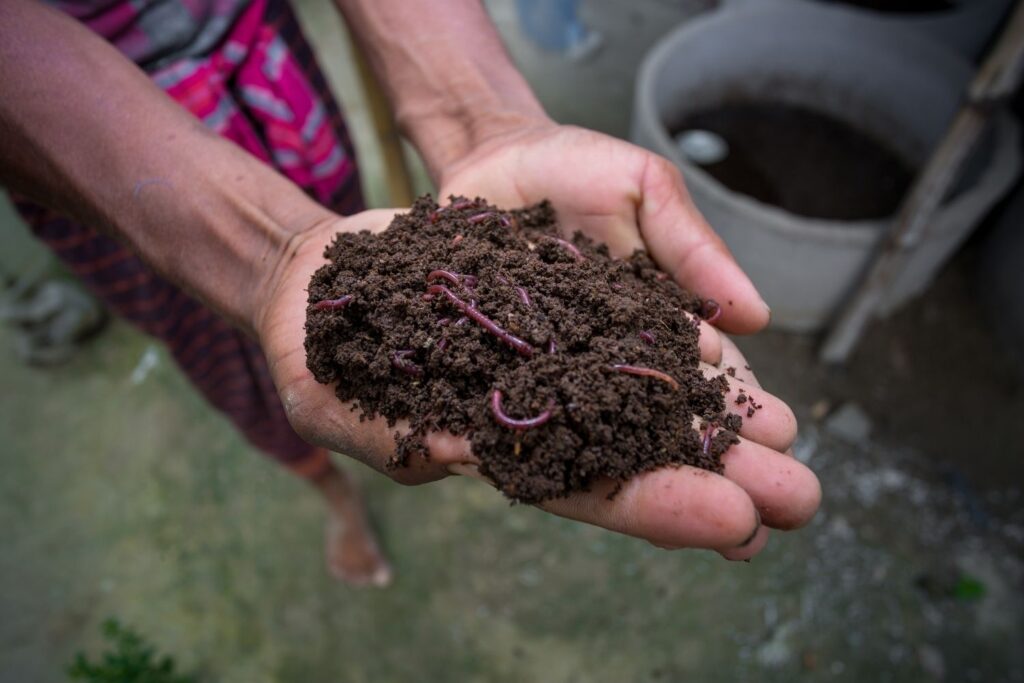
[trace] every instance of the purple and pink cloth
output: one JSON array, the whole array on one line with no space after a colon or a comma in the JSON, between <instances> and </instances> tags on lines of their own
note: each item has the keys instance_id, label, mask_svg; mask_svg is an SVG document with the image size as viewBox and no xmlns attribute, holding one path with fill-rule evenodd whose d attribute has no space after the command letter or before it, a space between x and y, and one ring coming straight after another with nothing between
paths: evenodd
<instances>
[{"instance_id":1,"label":"purple and pink cloth","mask_svg":"<svg viewBox=\"0 0 1024 683\"><path fill-rule=\"evenodd\" d=\"M285 175L321 204L343 215L363 209L353 148L338 107L290 8L281 0L89 0L51 3L100 34L147 71L157 85L210 128ZM39 206L19 201L16 205L32 229L109 309L163 342L187 376L212 405L228 417L253 445L302 475L315 476L327 467L326 453L300 440L288 423L260 348L252 339L148 267L135 253L114 239Z\"/></svg>"}]
</instances>

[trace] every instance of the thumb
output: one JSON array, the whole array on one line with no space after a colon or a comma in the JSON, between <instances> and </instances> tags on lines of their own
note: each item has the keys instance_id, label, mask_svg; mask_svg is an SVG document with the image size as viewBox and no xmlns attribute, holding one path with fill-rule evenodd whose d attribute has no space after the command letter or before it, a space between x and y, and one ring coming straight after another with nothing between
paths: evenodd
<instances>
[{"instance_id":1,"label":"thumb","mask_svg":"<svg viewBox=\"0 0 1024 683\"><path fill-rule=\"evenodd\" d=\"M705 298L714 299L721 306L722 314L716 325L728 333L753 333L763 328L769 323L770 311L752 283L736 262L724 243L706 222L690 198L678 169L666 159L650 153L641 173L638 218L640 230L653 258L683 287Z\"/></svg>"}]
</instances>

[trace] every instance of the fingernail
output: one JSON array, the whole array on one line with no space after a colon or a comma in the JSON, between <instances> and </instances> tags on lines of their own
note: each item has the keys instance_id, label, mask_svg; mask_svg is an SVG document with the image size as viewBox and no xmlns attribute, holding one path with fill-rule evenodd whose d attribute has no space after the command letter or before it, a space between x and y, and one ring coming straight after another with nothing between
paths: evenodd
<instances>
[{"instance_id":1,"label":"fingernail","mask_svg":"<svg viewBox=\"0 0 1024 683\"><path fill-rule=\"evenodd\" d=\"M771 321L772 313L771 308L763 299L762 303L768 315L768 320L770 324Z\"/></svg>"},{"instance_id":2,"label":"fingernail","mask_svg":"<svg viewBox=\"0 0 1024 683\"><path fill-rule=\"evenodd\" d=\"M739 548L743 548L749 545L756 537L761 527L761 517L759 512L755 507L756 523L755 528L748 538L736 547Z\"/></svg>"}]
</instances>

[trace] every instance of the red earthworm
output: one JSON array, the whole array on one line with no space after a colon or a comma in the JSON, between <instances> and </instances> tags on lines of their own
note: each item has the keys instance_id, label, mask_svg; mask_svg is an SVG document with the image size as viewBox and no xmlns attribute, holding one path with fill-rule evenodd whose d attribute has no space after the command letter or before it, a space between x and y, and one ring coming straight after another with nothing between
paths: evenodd
<instances>
[{"instance_id":1,"label":"red earthworm","mask_svg":"<svg viewBox=\"0 0 1024 683\"><path fill-rule=\"evenodd\" d=\"M428 287L427 291L431 294L442 294L467 317L477 323L487 331L501 340L514 349L521 355L528 358L533 356L534 349L530 344L508 332L468 303L457 296L446 286L434 284Z\"/></svg>"},{"instance_id":2,"label":"red earthworm","mask_svg":"<svg viewBox=\"0 0 1024 683\"><path fill-rule=\"evenodd\" d=\"M335 299L322 300L313 304L312 308L315 310L339 310L343 309L351 303L354 298L354 295L344 295Z\"/></svg>"},{"instance_id":3,"label":"red earthworm","mask_svg":"<svg viewBox=\"0 0 1024 683\"><path fill-rule=\"evenodd\" d=\"M527 308L532 308L532 303L528 293L525 289L519 286L515 286L514 289L522 302Z\"/></svg>"},{"instance_id":4,"label":"red earthworm","mask_svg":"<svg viewBox=\"0 0 1024 683\"><path fill-rule=\"evenodd\" d=\"M425 277L428 284L434 280L439 278L444 279L455 285L462 285L468 289L474 288L478 282L477 276L473 275L465 275L457 274L453 272L441 269L437 269L431 272Z\"/></svg>"},{"instance_id":5,"label":"red earthworm","mask_svg":"<svg viewBox=\"0 0 1024 683\"><path fill-rule=\"evenodd\" d=\"M462 282L459 275L447 270L437 269L430 272L425 279L428 284L435 279L441 278L446 280L453 284L458 285L462 284Z\"/></svg>"},{"instance_id":6,"label":"red earthworm","mask_svg":"<svg viewBox=\"0 0 1024 683\"><path fill-rule=\"evenodd\" d=\"M461 234L456 234L452 240L452 243L451 243L453 247L458 245L463 239L463 235Z\"/></svg>"},{"instance_id":7,"label":"red earthworm","mask_svg":"<svg viewBox=\"0 0 1024 683\"><path fill-rule=\"evenodd\" d=\"M615 364L611 366L614 370L622 373L640 376L650 377L668 383L676 390L680 389L677 381L669 375L659 370L643 367L624 364Z\"/></svg>"},{"instance_id":8,"label":"red earthworm","mask_svg":"<svg viewBox=\"0 0 1024 683\"><path fill-rule=\"evenodd\" d=\"M653 333L645 330L638 333L638 337L650 345L654 345L656 343L656 339Z\"/></svg>"},{"instance_id":9,"label":"red earthworm","mask_svg":"<svg viewBox=\"0 0 1024 683\"><path fill-rule=\"evenodd\" d=\"M469 320L469 318L465 316L461 316L454 324L456 326L462 326L466 324Z\"/></svg>"},{"instance_id":10,"label":"red earthworm","mask_svg":"<svg viewBox=\"0 0 1024 683\"><path fill-rule=\"evenodd\" d=\"M553 354L557 352L557 344L555 338L551 337L548 341L547 348L547 354Z\"/></svg>"},{"instance_id":11,"label":"red earthworm","mask_svg":"<svg viewBox=\"0 0 1024 683\"><path fill-rule=\"evenodd\" d=\"M492 394L491 403L491 410L497 422L505 427L516 430L526 430L543 425L551 418L554 405L554 401L550 400L545 410L536 416L531 418L517 419L511 417L504 412L502 404L503 396L502 392L498 389L494 389Z\"/></svg>"},{"instance_id":12,"label":"red earthworm","mask_svg":"<svg viewBox=\"0 0 1024 683\"><path fill-rule=\"evenodd\" d=\"M394 351L391 356L391 365L396 369L408 375L414 376L418 376L422 374L422 369L414 363L407 360L408 356L412 355L416 351L409 349Z\"/></svg>"},{"instance_id":13,"label":"red earthworm","mask_svg":"<svg viewBox=\"0 0 1024 683\"><path fill-rule=\"evenodd\" d=\"M473 224L481 222L487 218L493 215L493 212L483 212L469 217L467 220L468 222Z\"/></svg>"},{"instance_id":14,"label":"red earthworm","mask_svg":"<svg viewBox=\"0 0 1024 683\"><path fill-rule=\"evenodd\" d=\"M436 346L439 351L443 351L447 346L449 342L448 338L444 337L440 337L436 345Z\"/></svg>"},{"instance_id":15,"label":"red earthworm","mask_svg":"<svg viewBox=\"0 0 1024 683\"><path fill-rule=\"evenodd\" d=\"M451 323L451 318L447 317L442 317L437 320L436 324L439 326L446 326Z\"/></svg>"},{"instance_id":16,"label":"red earthworm","mask_svg":"<svg viewBox=\"0 0 1024 683\"><path fill-rule=\"evenodd\" d=\"M708 422L704 436L702 446L703 454L707 455L709 452L713 434L717 426L714 422Z\"/></svg>"},{"instance_id":17,"label":"red earthworm","mask_svg":"<svg viewBox=\"0 0 1024 683\"><path fill-rule=\"evenodd\" d=\"M507 228L513 226L509 218L503 214L499 214L499 218L503 226Z\"/></svg>"},{"instance_id":18,"label":"red earthworm","mask_svg":"<svg viewBox=\"0 0 1024 683\"><path fill-rule=\"evenodd\" d=\"M434 224L437 220L443 212L451 210L457 211L472 207L477 204L475 200L464 200L466 199L454 202L447 207L440 207L432 212L429 217L430 222Z\"/></svg>"},{"instance_id":19,"label":"red earthworm","mask_svg":"<svg viewBox=\"0 0 1024 683\"><path fill-rule=\"evenodd\" d=\"M431 301L435 298L433 294L425 293L421 295L421 300L426 301Z\"/></svg>"},{"instance_id":20,"label":"red earthworm","mask_svg":"<svg viewBox=\"0 0 1024 683\"><path fill-rule=\"evenodd\" d=\"M585 260L584 256L574 244L564 239L557 237L552 238L561 245L565 249L571 253L579 261Z\"/></svg>"},{"instance_id":21,"label":"red earthworm","mask_svg":"<svg viewBox=\"0 0 1024 683\"><path fill-rule=\"evenodd\" d=\"M722 308L714 299L707 299L702 303L699 315L708 323L712 324L720 318L722 313Z\"/></svg>"},{"instance_id":22,"label":"red earthworm","mask_svg":"<svg viewBox=\"0 0 1024 683\"><path fill-rule=\"evenodd\" d=\"M513 288L522 303L529 308L532 307L532 302L527 291L523 288L519 286L513 286ZM502 275L498 275L496 278L500 283L511 287L511 282Z\"/></svg>"}]
</instances>

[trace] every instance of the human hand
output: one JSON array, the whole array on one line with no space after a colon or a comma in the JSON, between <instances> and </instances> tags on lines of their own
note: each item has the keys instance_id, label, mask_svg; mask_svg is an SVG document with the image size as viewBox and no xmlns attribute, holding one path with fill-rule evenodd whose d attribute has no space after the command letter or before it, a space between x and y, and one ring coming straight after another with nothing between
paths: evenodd
<instances>
[{"instance_id":1,"label":"human hand","mask_svg":"<svg viewBox=\"0 0 1024 683\"><path fill-rule=\"evenodd\" d=\"M593 492L543 504L543 509L646 539L662 547L698 547L715 549L731 559L745 559L757 553L767 540L767 529L758 523L758 509L766 525L787 528L804 524L817 506L819 491L812 473L795 460L778 452L788 447L796 431L791 412L782 402L758 390L735 346L712 331L722 363L738 369L726 402L732 410L745 412L734 400L743 386L764 406L755 419L745 421L741 442L724 455L725 477L688 467L669 468L641 475L626 483L614 500L606 499L613 482L600 483ZM361 421L351 405L339 402L332 387L318 384L306 368L302 334L306 308L305 289L314 270L324 263L322 252L337 231L380 230L388 224L394 212L378 211L323 223L295 238L274 272L255 325L289 418L300 435L312 442L354 457L404 484L418 484L456 473L480 477L467 441L448 434L434 434L426 437L430 460L413 459L407 468L387 471L385 464L395 451L394 429L389 429L383 420ZM709 374L722 372L710 364L704 368Z\"/></svg>"},{"instance_id":2,"label":"human hand","mask_svg":"<svg viewBox=\"0 0 1024 683\"><path fill-rule=\"evenodd\" d=\"M685 289L720 303L723 313L715 325L726 332L746 334L762 329L769 322L769 309L735 261L724 244L708 225L690 199L678 169L666 159L634 145L596 132L534 118L495 135L439 171L440 196L458 195L485 197L490 203L509 208L550 200L567 237L578 230L598 242L608 244L613 256L627 256L637 249L643 249Z\"/></svg>"}]
</instances>

